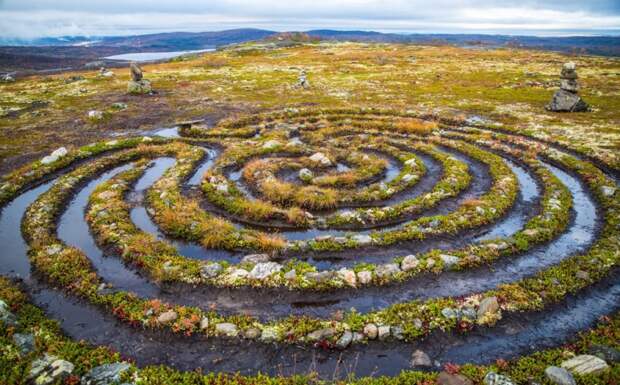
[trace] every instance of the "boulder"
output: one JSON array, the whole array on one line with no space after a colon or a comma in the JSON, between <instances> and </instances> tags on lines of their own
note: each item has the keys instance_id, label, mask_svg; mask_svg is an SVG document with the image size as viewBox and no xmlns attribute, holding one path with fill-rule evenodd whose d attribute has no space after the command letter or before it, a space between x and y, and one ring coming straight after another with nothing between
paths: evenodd
<instances>
[{"instance_id":1,"label":"boulder","mask_svg":"<svg viewBox=\"0 0 620 385\"><path fill-rule=\"evenodd\" d=\"M336 343L336 347L343 349L350 345L353 339L353 335L350 331L346 330L338 340Z\"/></svg>"},{"instance_id":2,"label":"boulder","mask_svg":"<svg viewBox=\"0 0 620 385\"><path fill-rule=\"evenodd\" d=\"M260 336L260 340L263 342L273 342L278 340L278 333L276 329L272 327L267 327L262 330L262 332Z\"/></svg>"},{"instance_id":3,"label":"boulder","mask_svg":"<svg viewBox=\"0 0 620 385\"><path fill-rule=\"evenodd\" d=\"M41 358L37 359L32 363L31 368L26 379L37 385L49 385L55 383L61 382L73 372L74 366L71 362L57 358L56 356L46 354Z\"/></svg>"},{"instance_id":4,"label":"boulder","mask_svg":"<svg viewBox=\"0 0 620 385\"><path fill-rule=\"evenodd\" d=\"M55 162L59 159L67 155L68 151L65 147L60 147L54 151L49 155L43 158L42 157L41 163L47 165Z\"/></svg>"},{"instance_id":5,"label":"boulder","mask_svg":"<svg viewBox=\"0 0 620 385\"><path fill-rule=\"evenodd\" d=\"M231 323L219 323L215 325L215 330L218 335L221 335L229 337L236 337L238 334L238 330L236 325Z\"/></svg>"},{"instance_id":6,"label":"boulder","mask_svg":"<svg viewBox=\"0 0 620 385\"><path fill-rule=\"evenodd\" d=\"M484 317L489 314L494 314L498 312L500 308L496 296L487 297L482 300L479 307L477 312L477 316L479 321Z\"/></svg>"},{"instance_id":7,"label":"boulder","mask_svg":"<svg viewBox=\"0 0 620 385\"><path fill-rule=\"evenodd\" d=\"M378 265L375 270L375 274L379 277L388 277L400 272L400 269L398 265L393 263L388 264Z\"/></svg>"},{"instance_id":8,"label":"boulder","mask_svg":"<svg viewBox=\"0 0 620 385\"><path fill-rule=\"evenodd\" d=\"M35 350L35 339L33 334L27 333L17 333L13 335L13 341L23 354L27 354Z\"/></svg>"},{"instance_id":9,"label":"boulder","mask_svg":"<svg viewBox=\"0 0 620 385\"><path fill-rule=\"evenodd\" d=\"M370 324L365 325L363 331L364 335L366 335L369 339L373 339L377 338L378 334L378 329L376 325L372 323L368 323Z\"/></svg>"},{"instance_id":10,"label":"boulder","mask_svg":"<svg viewBox=\"0 0 620 385\"><path fill-rule=\"evenodd\" d=\"M333 336L336 334L336 330L333 328L325 328L323 329L315 330L307 335L307 339L310 341L317 341L324 340Z\"/></svg>"},{"instance_id":11,"label":"boulder","mask_svg":"<svg viewBox=\"0 0 620 385\"><path fill-rule=\"evenodd\" d=\"M299 172L299 179L306 183L307 183L311 182L314 176L313 172L307 168L302 168Z\"/></svg>"},{"instance_id":12,"label":"boulder","mask_svg":"<svg viewBox=\"0 0 620 385\"><path fill-rule=\"evenodd\" d=\"M104 116L103 117L103 112L96 110L90 110L88 113L88 118L92 120L102 120Z\"/></svg>"},{"instance_id":13,"label":"boulder","mask_svg":"<svg viewBox=\"0 0 620 385\"><path fill-rule=\"evenodd\" d=\"M577 94L561 89L554 93L552 100L547 106L546 109L550 111L557 112L583 112L588 111L589 107Z\"/></svg>"},{"instance_id":14,"label":"boulder","mask_svg":"<svg viewBox=\"0 0 620 385\"><path fill-rule=\"evenodd\" d=\"M145 94L150 94L152 91L152 86L150 81L146 79L143 79L139 81L129 81L127 87L127 92L130 94L136 95Z\"/></svg>"},{"instance_id":15,"label":"boulder","mask_svg":"<svg viewBox=\"0 0 620 385\"><path fill-rule=\"evenodd\" d=\"M357 282L356 275L354 271L346 268L340 268L342 269L338 270L338 275L348 286L352 287L356 287Z\"/></svg>"},{"instance_id":16,"label":"boulder","mask_svg":"<svg viewBox=\"0 0 620 385\"><path fill-rule=\"evenodd\" d=\"M596 356L608 362L616 363L620 361L620 350L614 348L606 345L594 344L596 345L592 345L589 351L592 355Z\"/></svg>"},{"instance_id":17,"label":"boulder","mask_svg":"<svg viewBox=\"0 0 620 385\"><path fill-rule=\"evenodd\" d=\"M143 74L141 69L137 63L131 61L130 66L130 72L132 79L134 82L138 82L142 80L143 78Z\"/></svg>"},{"instance_id":18,"label":"boulder","mask_svg":"<svg viewBox=\"0 0 620 385\"><path fill-rule=\"evenodd\" d=\"M404 258L401 263L401 269L404 271L409 271L414 269L418 266L420 262L418 259L415 255L409 255L405 257Z\"/></svg>"},{"instance_id":19,"label":"boulder","mask_svg":"<svg viewBox=\"0 0 620 385\"><path fill-rule=\"evenodd\" d=\"M378 327L378 337L380 340L384 340L388 338L390 335L391 330L390 326L386 325L383 325Z\"/></svg>"},{"instance_id":20,"label":"boulder","mask_svg":"<svg viewBox=\"0 0 620 385\"><path fill-rule=\"evenodd\" d=\"M357 274L358 281L362 284L364 285L370 283L372 280L372 274L370 271L362 270L364 271L359 271Z\"/></svg>"},{"instance_id":21,"label":"boulder","mask_svg":"<svg viewBox=\"0 0 620 385\"><path fill-rule=\"evenodd\" d=\"M455 265L460 261L459 257L454 256L452 255L444 254L440 254L439 257L443 262L445 269L449 269Z\"/></svg>"},{"instance_id":22,"label":"boulder","mask_svg":"<svg viewBox=\"0 0 620 385\"><path fill-rule=\"evenodd\" d=\"M119 383L123 373L131 368L130 364L123 362L106 364L95 367L92 369L82 378L81 383L83 385L111 385Z\"/></svg>"},{"instance_id":23,"label":"boulder","mask_svg":"<svg viewBox=\"0 0 620 385\"><path fill-rule=\"evenodd\" d=\"M0 322L4 323L6 325L11 326L15 326L17 323L17 319L15 315L10 311L8 306L4 301L0 300Z\"/></svg>"},{"instance_id":24,"label":"boulder","mask_svg":"<svg viewBox=\"0 0 620 385\"><path fill-rule=\"evenodd\" d=\"M157 319L158 323L162 324L163 325L168 324L174 322L177 318L178 316L176 312L172 310L169 310L165 312L160 314Z\"/></svg>"},{"instance_id":25,"label":"boulder","mask_svg":"<svg viewBox=\"0 0 620 385\"><path fill-rule=\"evenodd\" d=\"M549 380L553 383L557 385L576 385L576 382L570 372L563 368L552 366L545 368L545 374Z\"/></svg>"},{"instance_id":26,"label":"boulder","mask_svg":"<svg viewBox=\"0 0 620 385\"><path fill-rule=\"evenodd\" d=\"M606 371L609 367L605 361L598 357L591 355L579 355L561 363L561 367L568 370L573 373L581 375L592 374L598 374Z\"/></svg>"},{"instance_id":27,"label":"boulder","mask_svg":"<svg viewBox=\"0 0 620 385\"><path fill-rule=\"evenodd\" d=\"M282 267L279 263L273 262L264 262L262 263L257 263L254 267L250 272L249 277L255 279L259 280L263 280L267 278L280 271Z\"/></svg>"},{"instance_id":28,"label":"boulder","mask_svg":"<svg viewBox=\"0 0 620 385\"><path fill-rule=\"evenodd\" d=\"M323 166L331 166L332 164L331 160L324 154L320 152L318 152L309 157L309 158L312 162L317 163Z\"/></svg>"},{"instance_id":29,"label":"boulder","mask_svg":"<svg viewBox=\"0 0 620 385\"><path fill-rule=\"evenodd\" d=\"M432 362L430 357L424 351L420 350L417 350L413 352L411 362L411 367L430 367L432 366Z\"/></svg>"},{"instance_id":30,"label":"boulder","mask_svg":"<svg viewBox=\"0 0 620 385\"><path fill-rule=\"evenodd\" d=\"M201 268L200 273L202 277L206 279L210 279L215 277L220 274L223 269L221 265L218 263L208 263L210 264L203 265Z\"/></svg>"}]
</instances>

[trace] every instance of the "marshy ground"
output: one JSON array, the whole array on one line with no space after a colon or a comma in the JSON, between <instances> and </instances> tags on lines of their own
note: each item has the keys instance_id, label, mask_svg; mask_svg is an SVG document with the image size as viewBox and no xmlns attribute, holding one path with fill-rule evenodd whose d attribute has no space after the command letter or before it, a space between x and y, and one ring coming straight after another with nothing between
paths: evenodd
<instances>
[{"instance_id":1,"label":"marshy ground","mask_svg":"<svg viewBox=\"0 0 620 385\"><path fill-rule=\"evenodd\" d=\"M129 383L303 383L324 381L437 384L502 383L554 383L549 367L570 367L572 357L588 364L567 374L581 384L615 384L620 377L619 363L620 163L620 63L617 59L509 49L487 50L389 44L319 43L280 48L254 43L142 67L156 92L150 95L127 96L128 70L117 69L107 78L94 71L28 77L0 86L0 172L0 238L3 249L0 273L0 379L14 385L46 375L64 383L85 382L100 371ZM559 70L566 61L576 62L582 97L591 107L591 112L554 114L544 109L559 84ZM308 74L309 88L295 85L302 69ZM62 145L69 150L52 158L40 159ZM131 363L104 368L100 365L120 361ZM178 122L202 120L188 128Z\"/></svg>"}]
</instances>

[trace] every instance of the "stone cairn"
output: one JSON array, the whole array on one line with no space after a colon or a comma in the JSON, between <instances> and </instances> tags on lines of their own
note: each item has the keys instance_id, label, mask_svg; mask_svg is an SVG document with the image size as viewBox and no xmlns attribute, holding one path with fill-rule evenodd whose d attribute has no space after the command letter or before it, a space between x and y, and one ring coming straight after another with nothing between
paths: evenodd
<instances>
[{"instance_id":1,"label":"stone cairn","mask_svg":"<svg viewBox=\"0 0 620 385\"><path fill-rule=\"evenodd\" d=\"M550 111L559 112L579 112L588 111L589 107L578 94L579 86L577 81L578 75L577 77L575 62L564 63L561 73L560 80L560 89L555 92L551 102L547 105L546 109Z\"/></svg>"},{"instance_id":2,"label":"stone cairn","mask_svg":"<svg viewBox=\"0 0 620 385\"><path fill-rule=\"evenodd\" d=\"M128 82L128 93L133 94L150 94L152 91L151 83L148 79L143 79L143 75L142 71L138 65L134 61L130 65L130 70L132 79Z\"/></svg>"},{"instance_id":3,"label":"stone cairn","mask_svg":"<svg viewBox=\"0 0 620 385\"><path fill-rule=\"evenodd\" d=\"M307 74L305 70L302 70L299 75L298 82L298 87L300 87L304 89L309 89L310 87L309 81L307 79Z\"/></svg>"}]
</instances>

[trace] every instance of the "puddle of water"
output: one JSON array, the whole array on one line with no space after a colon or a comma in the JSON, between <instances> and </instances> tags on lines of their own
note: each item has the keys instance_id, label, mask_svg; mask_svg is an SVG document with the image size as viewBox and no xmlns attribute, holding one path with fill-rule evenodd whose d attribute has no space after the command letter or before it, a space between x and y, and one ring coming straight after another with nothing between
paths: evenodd
<instances>
[{"instance_id":1,"label":"puddle of water","mask_svg":"<svg viewBox=\"0 0 620 385\"><path fill-rule=\"evenodd\" d=\"M148 134L151 136L159 136L165 138L180 138L180 135L178 131L178 127L173 127L169 128L165 128L159 129Z\"/></svg>"},{"instance_id":2,"label":"puddle of water","mask_svg":"<svg viewBox=\"0 0 620 385\"><path fill-rule=\"evenodd\" d=\"M30 278L30 264L28 258L26 257L28 248L21 234L21 221L26 210L39 196L48 191L55 181L51 181L28 191L20 195L0 210L0 244L3 250L0 260L0 273L3 275L15 275L24 278Z\"/></svg>"},{"instance_id":3,"label":"puddle of water","mask_svg":"<svg viewBox=\"0 0 620 385\"><path fill-rule=\"evenodd\" d=\"M116 257L108 257L97 245L90 232L89 226L85 219L85 214L89 197L98 185L112 178L116 175L131 168L130 163L113 169L92 180L73 197L66 210L60 217L58 228L58 237L66 244L80 249L86 254L101 277L115 286L146 296L152 296L157 294L159 290L147 280L141 277L135 272L126 268L121 260Z\"/></svg>"}]
</instances>

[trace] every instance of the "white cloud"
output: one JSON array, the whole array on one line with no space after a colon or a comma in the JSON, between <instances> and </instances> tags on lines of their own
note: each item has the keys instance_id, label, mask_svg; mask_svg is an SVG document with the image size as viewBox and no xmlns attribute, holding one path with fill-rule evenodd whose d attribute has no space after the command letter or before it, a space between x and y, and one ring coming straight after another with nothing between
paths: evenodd
<instances>
[{"instance_id":1,"label":"white cloud","mask_svg":"<svg viewBox=\"0 0 620 385\"><path fill-rule=\"evenodd\" d=\"M208 1L188 0L182 2L125 0L89 1L56 0L46 1L13 0L0 1L0 38L31 38L47 36L82 35L120 35L175 31L203 31L245 27L251 27L281 30L304 30L318 28L388 30L414 32L442 32L533 33L602 32L618 33L620 29L620 3L616 0L568 1L552 0L546 1L522 0L517 8L514 1L498 0L434 0L431 7L424 0L315 0L277 1L257 0L253 1L235 0Z\"/></svg>"}]
</instances>

